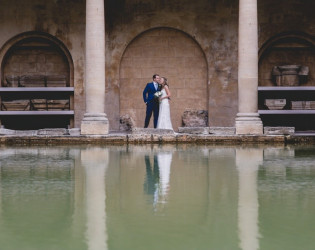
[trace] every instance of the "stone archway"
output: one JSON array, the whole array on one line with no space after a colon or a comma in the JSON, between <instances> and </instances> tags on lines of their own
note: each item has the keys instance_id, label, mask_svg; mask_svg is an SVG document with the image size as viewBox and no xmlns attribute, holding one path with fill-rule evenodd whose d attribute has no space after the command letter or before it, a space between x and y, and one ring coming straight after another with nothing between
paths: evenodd
<instances>
[{"instance_id":1,"label":"stone archway","mask_svg":"<svg viewBox=\"0 0 315 250\"><path fill-rule=\"evenodd\" d=\"M73 64L71 56L65 45L56 38L48 34L39 32L25 32L14 37L7 42L0 51L1 69L0 73L1 77L1 87L7 88L11 88L10 92L6 92L1 95L1 114L1 125L11 129L23 130L47 128L66 128L69 126L73 127L73 113L67 114L61 112L66 111L73 111L74 107L72 90L66 87L73 87ZM45 88L48 87L62 87L57 91L53 88ZM52 115L47 111L59 111ZM16 112L13 114L8 114L11 112Z\"/></svg>"},{"instance_id":2,"label":"stone archway","mask_svg":"<svg viewBox=\"0 0 315 250\"><path fill-rule=\"evenodd\" d=\"M275 85L272 79L272 70L274 66L291 65L298 65L307 66L309 69L308 82L302 85L315 86L315 74L314 76L315 68L315 44L314 40L307 35L303 34L287 33L289 34L280 34L272 38L263 45L259 52L259 86L271 86Z\"/></svg>"},{"instance_id":3,"label":"stone archway","mask_svg":"<svg viewBox=\"0 0 315 250\"><path fill-rule=\"evenodd\" d=\"M152 81L152 75L157 73L161 76L167 77L172 95L171 102L171 109L172 123L175 130L181 125L183 112L187 109L208 110L207 69L207 64L203 52L197 43L189 36L183 32L175 29L167 28L157 28L145 32L136 37L127 47L121 60L120 75L120 115L129 114L135 121L137 127L143 127L145 115L145 105L142 98L142 92L147 83ZM149 127L153 127L151 118L151 123Z\"/></svg>"}]
</instances>

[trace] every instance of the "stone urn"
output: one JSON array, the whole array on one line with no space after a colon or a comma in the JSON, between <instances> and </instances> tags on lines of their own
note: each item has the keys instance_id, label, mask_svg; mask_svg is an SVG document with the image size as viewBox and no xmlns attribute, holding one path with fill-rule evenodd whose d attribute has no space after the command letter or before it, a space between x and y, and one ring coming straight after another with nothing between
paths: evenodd
<instances>
[{"instance_id":1,"label":"stone urn","mask_svg":"<svg viewBox=\"0 0 315 250\"><path fill-rule=\"evenodd\" d=\"M272 72L272 78L275 85L280 86L298 86L307 81L307 77L309 72L309 68L307 66L295 65L284 65L280 66L277 66L273 67Z\"/></svg>"}]
</instances>

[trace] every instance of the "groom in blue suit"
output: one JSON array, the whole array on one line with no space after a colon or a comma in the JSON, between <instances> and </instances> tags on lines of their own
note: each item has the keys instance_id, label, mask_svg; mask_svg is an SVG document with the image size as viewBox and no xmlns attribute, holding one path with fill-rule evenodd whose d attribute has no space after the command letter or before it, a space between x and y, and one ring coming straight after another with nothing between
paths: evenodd
<instances>
[{"instance_id":1,"label":"groom in blue suit","mask_svg":"<svg viewBox=\"0 0 315 250\"><path fill-rule=\"evenodd\" d=\"M148 83L145 88L143 92L143 99L146 104L146 115L145 119L144 128L148 128L149 123L153 112L154 120L154 128L156 128L159 114L159 102L158 98L155 98L154 95L158 90L159 92L161 88L160 81L160 77L158 74L154 74L153 77L153 82Z\"/></svg>"}]
</instances>

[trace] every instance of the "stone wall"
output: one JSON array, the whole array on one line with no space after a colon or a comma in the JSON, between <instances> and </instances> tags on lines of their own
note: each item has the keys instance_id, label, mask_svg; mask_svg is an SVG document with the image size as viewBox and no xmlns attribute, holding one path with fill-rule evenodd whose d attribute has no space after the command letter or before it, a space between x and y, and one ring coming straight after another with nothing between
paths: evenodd
<instances>
[{"instance_id":1,"label":"stone wall","mask_svg":"<svg viewBox=\"0 0 315 250\"><path fill-rule=\"evenodd\" d=\"M262 1L258 1L259 39L260 56L259 73L259 85L266 86L274 85L271 80L271 73L272 67L280 65L303 65L309 67L309 73L308 82L303 85L315 85L315 51L314 53L315 42L314 38L315 32L315 26L313 25L315 21L314 11L315 7L315 1L311 0L281 0L277 1L267 0Z\"/></svg>"},{"instance_id":2,"label":"stone wall","mask_svg":"<svg viewBox=\"0 0 315 250\"><path fill-rule=\"evenodd\" d=\"M213 0L199 0L195 1L183 0L159 1L152 0L142 1L124 1L110 0L106 2L107 46L111 50L107 50L106 63L107 89L112 95L106 99L106 109L112 111L109 115L113 127L118 124L119 118L119 89L122 83L119 65L125 65L125 60L121 58L130 48L135 41L145 34L155 28L160 29L164 28L177 30L181 34L191 38L204 56L206 63L202 62L201 69L206 66L200 73L207 76L201 88L194 84L196 91L192 91L195 103L189 102L185 103L181 96L190 95L185 92L177 98L178 79L183 79L182 71L178 71L178 77L175 77L177 71L180 67L174 69L174 65L166 61L165 65L170 64L175 71L171 72L157 69L159 74L171 74L170 86L175 94L171 101L174 127L179 125L180 112L186 108L194 108L190 105L206 106L209 111L209 125L214 126L234 126L234 122L237 111L237 47L238 17L238 0L232 0L219 1ZM150 80L155 72L152 67L146 74L141 81L136 83L140 91L136 95L139 110L144 108L141 98L144 85ZM207 93L197 94L197 88L205 89L207 85ZM181 56L185 57L191 51L185 50ZM173 111L176 105L181 106L178 111ZM208 99L204 105L204 96L208 96ZM135 70L132 74L142 74ZM145 67L144 60L141 66ZM138 125L142 126L143 121Z\"/></svg>"},{"instance_id":3,"label":"stone wall","mask_svg":"<svg viewBox=\"0 0 315 250\"><path fill-rule=\"evenodd\" d=\"M37 75L49 76L56 75L64 75L67 79L68 86L70 86L69 81L70 69L67 61L65 57L62 52L52 45L47 42L36 43L36 48L33 47L35 43L28 42L19 46L15 46L12 48L10 53L8 53L3 63L3 75L4 77L3 82L9 76Z\"/></svg>"},{"instance_id":4,"label":"stone wall","mask_svg":"<svg viewBox=\"0 0 315 250\"><path fill-rule=\"evenodd\" d=\"M129 114L135 121L137 127L143 127L146 110L146 106L143 101L142 92L148 82L151 82L153 74L157 73L167 78L171 94L171 98L170 102L172 122L174 128L180 127L183 113L185 109L189 107L193 109L200 110L207 109L207 102L208 98L207 89L207 65L203 53L198 45L193 39L182 32L174 29L164 28L157 28L144 33L138 36L127 48L123 56L120 69L120 115ZM150 127L153 127L153 119L152 117Z\"/></svg>"},{"instance_id":5,"label":"stone wall","mask_svg":"<svg viewBox=\"0 0 315 250\"><path fill-rule=\"evenodd\" d=\"M168 61L161 67L149 69L135 82L137 89L142 89L156 71L170 77L170 86L174 93L171 103L173 116L173 122L176 127L182 108L194 108L193 105L209 109L209 126L234 126L235 117L238 110L237 82L238 44L238 0L168 0L148 0L144 1L136 0L106 0L106 102L105 107L110 123L110 129L119 129L119 118L125 107L123 93L128 89L125 80L140 73L135 69L130 74L125 72L127 60L126 56L134 45L155 29L169 29L176 30L180 35L195 44L201 59L194 63L195 58L187 69L177 65L177 70L171 71L174 65ZM75 127L79 127L85 111L84 77L85 39L85 0L30 0L26 1L22 0L11 1L3 0L1 4L0 17L0 61L4 60L3 48L10 43L11 39L20 34L31 31L46 33L58 39L70 52L73 63L73 81L75 89L74 103L75 115ZM306 34L313 39L315 34L315 16L313 12L315 5L314 0L258 0L259 40L259 48L263 48L270 39L286 32L296 32ZM191 66L193 75L198 75L198 68L200 64L201 78L189 86L194 86L193 92L186 89L178 89L186 75ZM136 107L134 111L139 120L143 109L141 97L143 91L133 92ZM313 80L314 55L305 58L310 62L310 75ZM183 96L187 96L191 92L195 96L188 103L183 103ZM268 60L275 61L275 57L284 57L283 53L271 56ZM140 62L141 73L147 66L146 61ZM183 50L182 57L188 56L189 50ZM304 61L304 55L299 60ZM268 69L269 65L262 67ZM149 56L144 54L144 59ZM162 40L156 42L162 44Z\"/></svg>"},{"instance_id":6,"label":"stone wall","mask_svg":"<svg viewBox=\"0 0 315 250\"><path fill-rule=\"evenodd\" d=\"M85 0L73 0L69 1L63 0L30 0L26 1L22 0L11 1L5 0L1 1L0 16L0 62L3 63L4 52L8 52L4 48L14 45L13 42L18 35L28 32L36 32L53 36L65 46L71 55L73 66L73 75L71 75L75 90L74 103L75 114L74 125L79 127L85 111L84 82L84 74L85 26ZM3 68L1 68L1 76L3 76Z\"/></svg>"}]
</instances>

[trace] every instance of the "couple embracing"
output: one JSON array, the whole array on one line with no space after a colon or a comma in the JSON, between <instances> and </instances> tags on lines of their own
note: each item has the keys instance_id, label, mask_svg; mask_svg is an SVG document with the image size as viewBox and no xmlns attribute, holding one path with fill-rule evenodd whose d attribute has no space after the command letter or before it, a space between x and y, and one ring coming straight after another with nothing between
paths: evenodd
<instances>
[{"instance_id":1,"label":"couple embracing","mask_svg":"<svg viewBox=\"0 0 315 250\"><path fill-rule=\"evenodd\" d=\"M170 116L170 112L169 99L171 95L167 81L166 77L161 77L157 74L153 74L153 82L148 83L145 88L143 92L143 99L146 104L146 114L144 128L148 127L152 113L154 118L154 128L163 129L169 129L173 130Z\"/></svg>"}]
</instances>

